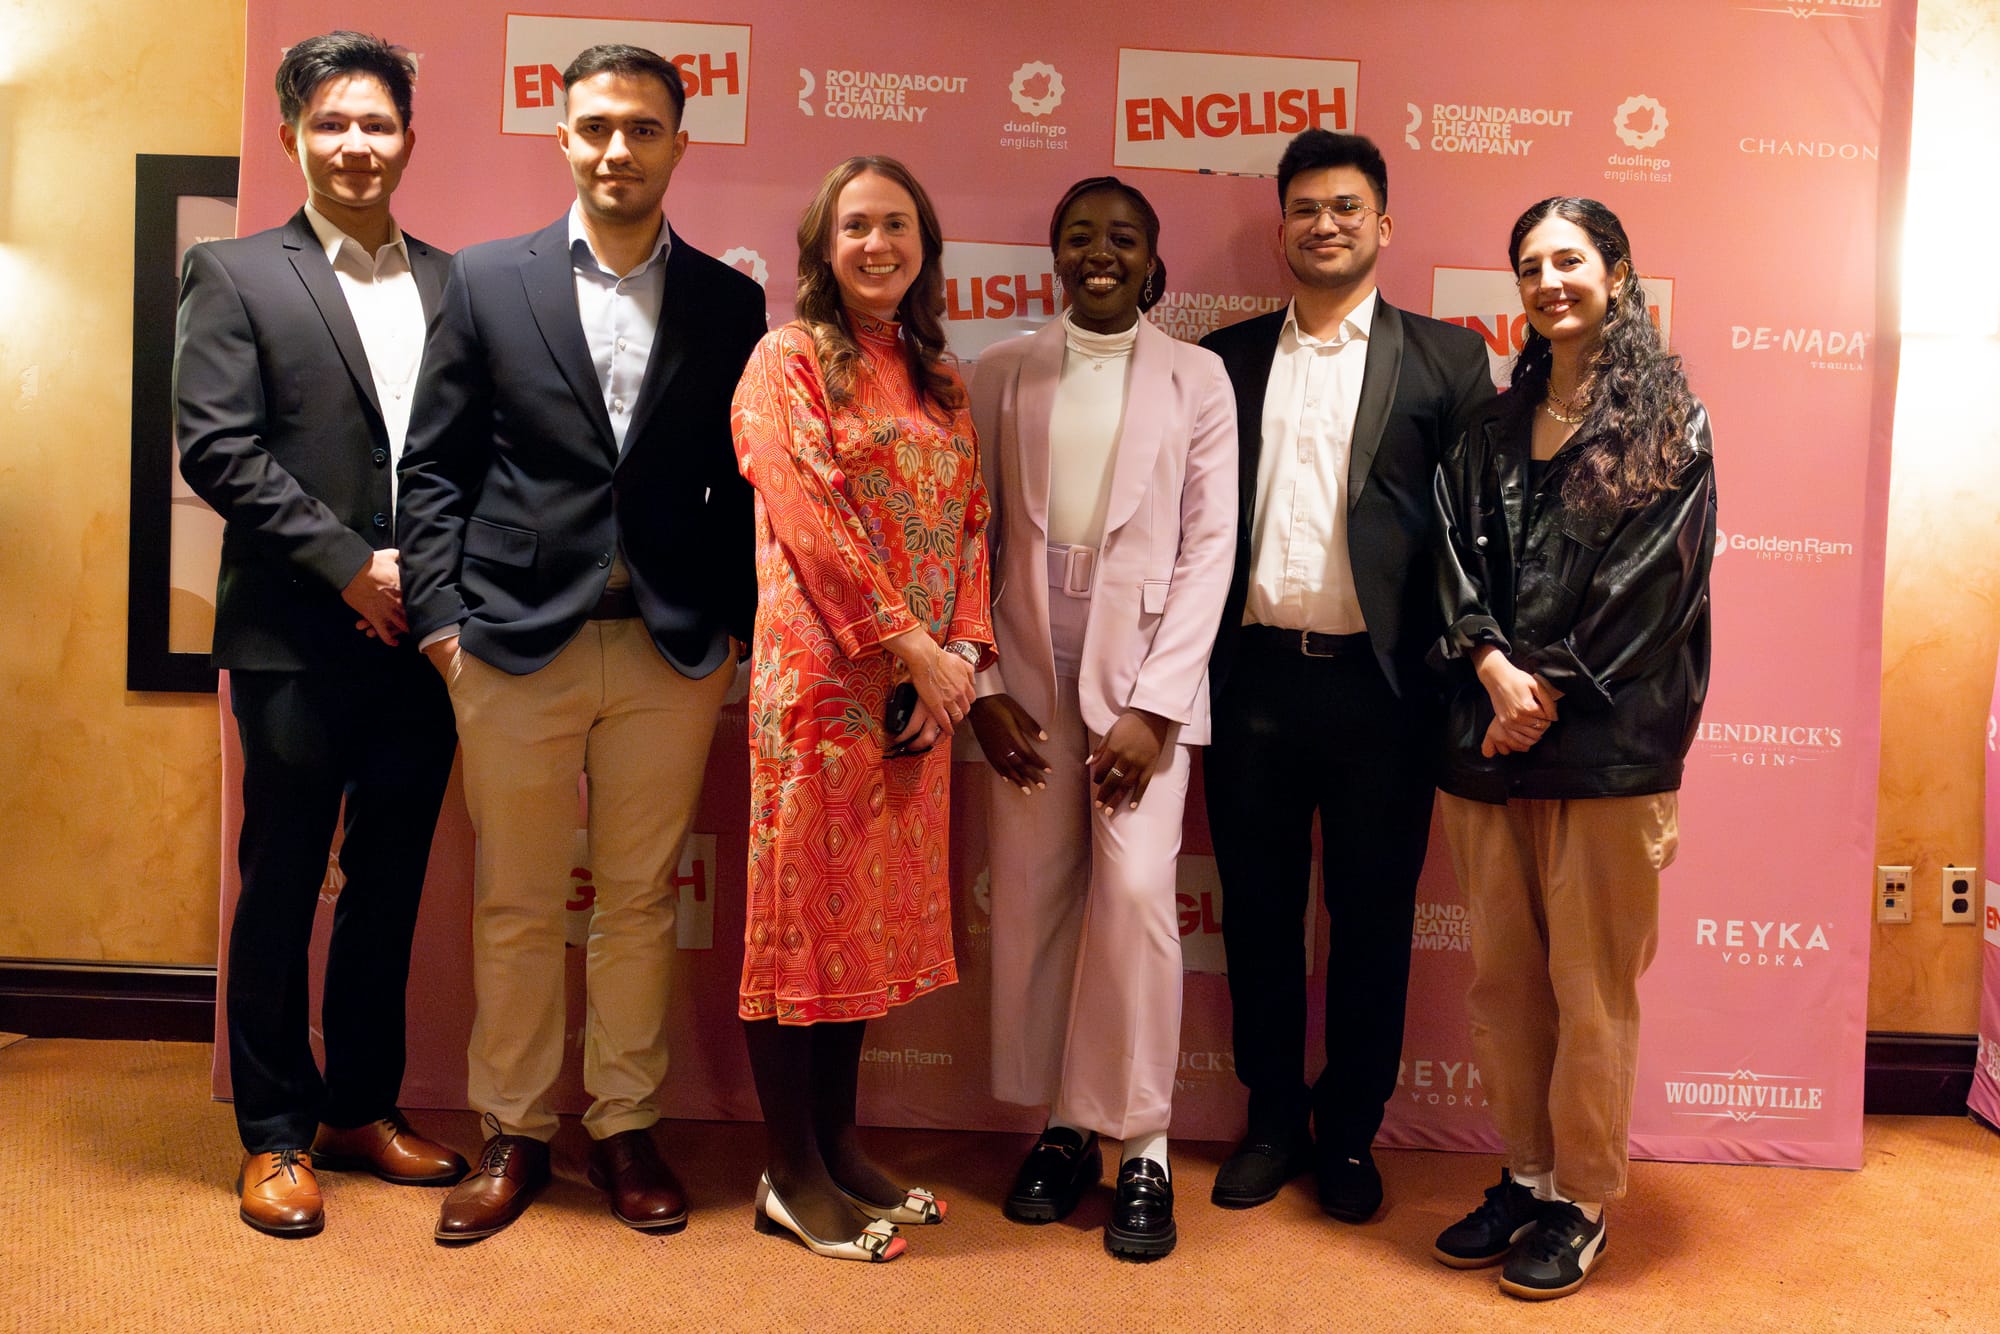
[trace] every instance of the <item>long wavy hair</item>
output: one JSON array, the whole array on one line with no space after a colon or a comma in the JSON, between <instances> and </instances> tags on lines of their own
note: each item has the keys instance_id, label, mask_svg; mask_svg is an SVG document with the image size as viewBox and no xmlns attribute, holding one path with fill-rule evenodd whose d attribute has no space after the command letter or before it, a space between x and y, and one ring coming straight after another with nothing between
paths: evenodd
<instances>
[{"instance_id":1,"label":"long wavy hair","mask_svg":"<svg viewBox=\"0 0 2000 1334\"><path fill-rule=\"evenodd\" d=\"M903 297L896 312L906 364L928 414L939 417L964 404L964 390L944 363L946 343L943 327L945 301L941 257L944 242L931 200L908 168L894 158L868 155L851 157L829 172L800 218L797 234L798 253L797 316L812 338L827 392L835 403L851 400L861 358L829 257L841 191L858 176L872 172L903 188L916 204L923 266Z\"/></svg>"},{"instance_id":2,"label":"long wavy hair","mask_svg":"<svg viewBox=\"0 0 2000 1334\"><path fill-rule=\"evenodd\" d=\"M1583 197L1550 197L1531 206L1514 225L1508 251L1510 265L1517 273L1520 251L1529 232L1549 218L1565 219L1585 231L1610 276L1623 261L1626 275L1612 292L1596 349L1582 370L1595 387L1576 439L1577 459L1564 482L1561 499L1568 507L1599 516L1641 506L1672 488L1678 472L1695 453L1687 428L1696 405L1679 358L1662 348L1622 223L1603 203ZM1513 368L1508 403L1510 412L1524 416L1537 411L1546 396L1552 365L1552 344L1531 326Z\"/></svg>"}]
</instances>

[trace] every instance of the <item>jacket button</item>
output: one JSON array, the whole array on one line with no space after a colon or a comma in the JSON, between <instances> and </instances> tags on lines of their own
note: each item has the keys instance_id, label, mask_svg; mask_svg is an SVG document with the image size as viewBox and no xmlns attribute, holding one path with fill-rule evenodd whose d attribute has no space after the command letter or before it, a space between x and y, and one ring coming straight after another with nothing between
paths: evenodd
<instances>
[{"instance_id":1,"label":"jacket button","mask_svg":"<svg viewBox=\"0 0 2000 1334\"><path fill-rule=\"evenodd\" d=\"M375 528L380 529L386 529L389 523L388 516L380 512L376 512L372 517L372 523Z\"/></svg>"},{"instance_id":2,"label":"jacket button","mask_svg":"<svg viewBox=\"0 0 2000 1334\"><path fill-rule=\"evenodd\" d=\"M1475 540L1475 547L1483 549L1488 545L1488 537L1485 535L1480 535Z\"/></svg>"},{"instance_id":3,"label":"jacket button","mask_svg":"<svg viewBox=\"0 0 2000 1334\"><path fill-rule=\"evenodd\" d=\"M371 460L378 467L385 465L389 459L388 450L378 447L371 452Z\"/></svg>"},{"instance_id":4,"label":"jacket button","mask_svg":"<svg viewBox=\"0 0 2000 1334\"><path fill-rule=\"evenodd\" d=\"M601 553L597 560L597 564L599 568L608 568L611 563L612 558L609 553Z\"/></svg>"}]
</instances>

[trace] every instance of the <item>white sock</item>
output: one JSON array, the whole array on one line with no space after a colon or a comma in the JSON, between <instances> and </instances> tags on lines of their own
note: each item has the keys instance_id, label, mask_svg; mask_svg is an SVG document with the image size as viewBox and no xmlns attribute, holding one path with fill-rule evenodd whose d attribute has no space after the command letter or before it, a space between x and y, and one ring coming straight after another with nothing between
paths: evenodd
<instances>
[{"instance_id":1,"label":"white sock","mask_svg":"<svg viewBox=\"0 0 2000 1334\"><path fill-rule=\"evenodd\" d=\"M1157 1165L1170 1181L1170 1170L1168 1164L1168 1136L1164 1131L1154 1134L1129 1138L1124 1141L1121 1157L1121 1165L1135 1158L1145 1158Z\"/></svg>"},{"instance_id":2,"label":"white sock","mask_svg":"<svg viewBox=\"0 0 2000 1334\"><path fill-rule=\"evenodd\" d=\"M1553 1201L1559 1198L1554 1189L1553 1170L1530 1174L1515 1171L1511 1173L1514 1182L1530 1191L1537 1200Z\"/></svg>"},{"instance_id":3,"label":"white sock","mask_svg":"<svg viewBox=\"0 0 2000 1334\"><path fill-rule=\"evenodd\" d=\"M1603 1212L1603 1202L1570 1201L1584 1216L1590 1223L1596 1223L1601 1220Z\"/></svg>"}]
</instances>

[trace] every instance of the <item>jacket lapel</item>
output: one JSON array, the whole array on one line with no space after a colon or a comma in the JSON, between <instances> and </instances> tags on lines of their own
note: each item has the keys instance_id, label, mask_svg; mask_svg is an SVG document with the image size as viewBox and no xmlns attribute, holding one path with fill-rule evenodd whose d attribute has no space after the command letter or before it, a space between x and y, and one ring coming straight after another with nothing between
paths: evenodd
<instances>
[{"instance_id":1,"label":"jacket lapel","mask_svg":"<svg viewBox=\"0 0 2000 1334\"><path fill-rule=\"evenodd\" d=\"M1146 491L1159 450L1163 424L1172 395L1172 370L1173 350L1166 335L1140 317L1116 453L1104 527L1105 540L1132 517Z\"/></svg>"},{"instance_id":2,"label":"jacket lapel","mask_svg":"<svg viewBox=\"0 0 2000 1334\"><path fill-rule=\"evenodd\" d=\"M587 419L593 424L606 450L615 452L616 443L579 317L568 240L567 214L530 240L528 259L522 264L521 275L531 312L544 341Z\"/></svg>"},{"instance_id":3,"label":"jacket lapel","mask_svg":"<svg viewBox=\"0 0 2000 1334\"><path fill-rule=\"evenodd\" d=\"M1062 322L1059 318L1045 325L1037 334L1023 363L1020 378L1018 412L1023 501L1028 518L1046 536L1051 463L1051 430L1054 398L1060 379L1066 345Z\"/></svg>"},{"instance_id":4,"label":"jacket lapel","mask_svg":"<svg viewBox=\"0 0 2000 1334\"><path fill-rule=\"evenodd\" d=\"M1351 439L1347 489L1347 501L1350 511L1357 505L1379 447L1394 403L1404 348L1404 338L1400 312L1378 296L1376 309L1370 327L1363 381Z\"/></svg>"},{"instance_id":5,"label":"jacket lapel","mask_svg":"<svg viewBox=\"0 0 2000 1334\"><path fill-rule=\"evenodd\" d=\"M292 265L315 304L357 388L379 419L381 412L371 368L347 302L320 241L301 208L286 226L282 242Z\"/></svg>"},{"instance_id":6,"label":"jacket lapel","mask_svg":"<svg viewBox=\"0 0 2000 1334\"><path fill-rule=\"evenodd\" d=\"M404 233L404 241L427 329L438 308L448 263L426 244Z\"/></svg>"},{"instance_id":7,"label":"jacket lapel","mask_svg":"<svg viewBox=\"0 0 2000 1334\"><path fill-rule=\"evenodd\" d=\"M1268 317L1269 337L1261 337L1226 368L1235 389L1239 426L1239 509L1238 548L1248 552L1254 527L1263 429L1263 412L1271 369L1286 314L1282 311Z\"/></svg>"},{"instance_id":8,"label":"jacket lapel","mask_svg":"<svg viewBox=\"0 0 2000 1334\"><path fill-rule=\"evenodd\" d=\"M688 331L699 328L699 293L695 291L695 275L687 247L670 229L661 308L650 354L625 439L626 450L639 437L686 356Z\"/></svg>"}]
</instances>

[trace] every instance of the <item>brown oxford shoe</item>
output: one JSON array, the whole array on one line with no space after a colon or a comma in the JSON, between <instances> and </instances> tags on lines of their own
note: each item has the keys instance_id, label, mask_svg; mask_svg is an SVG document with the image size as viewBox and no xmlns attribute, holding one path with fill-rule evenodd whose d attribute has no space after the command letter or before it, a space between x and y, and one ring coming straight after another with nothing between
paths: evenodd
<instances>
[{"instance_id":1,"label":"brown oxford shoe","mask_svg":"<svg viewBox=\"0 0 2000 1334\"><path fill-rule=\"evenodd\" d=\"M445 1197L434 1236L440 1242L471 1241L496 1234L517 1219L551 1178L549 1145L531 1137L495 1133L486 1142L478 1166Z\"/></svg>"},{"instance_id":2,"label":"brown oxford shoe","mask_svg":"<svg viewBox=\"0 0 2000 1334\"><path fill-rule=\"evenodd\" d=\"M393 1184L420 1186L450 1186L465 1176L469 1165L458 1153L414 1133L399 1111L392 1110L388 1116L352 1129L339 1129L322 1123L314 1140L312 1156L320 1169L340 1171L365 1171Z\"/></svg>"},{"instance_id":3,"label":"brown oxford shoe","mask_svg":"<svg viewBox=\"0 0 2000 1334\"><path fill-rule=\"evenodd\" d=\"M239 1173L240 1216L247 1225L270 1235L287 1238L311 1236L320 1232L324 1224L323 1200L312 1167L311 1155L305 1150L290 1149L273 1152L247 1154Z\"/></svg>"},{"instance_id":4,"label":"brown oxford shoe","mask_svg":"<svg viewBox=\"0 0 2000 1334\"><path fill-rule=\"evenodd\" d=\"M630 1130L593 1142L588 1174L591 1183L609 1194L613 1215L628 1226L641 1230L669 1229L685 1224L688 1212L685 1194L673 1171L660 1157L649 1130Z\"/></svg>"}]
</instances>

